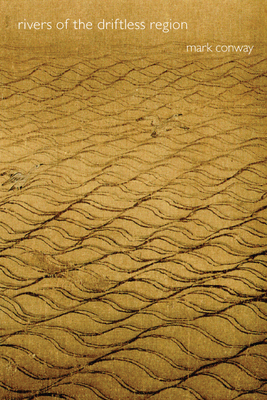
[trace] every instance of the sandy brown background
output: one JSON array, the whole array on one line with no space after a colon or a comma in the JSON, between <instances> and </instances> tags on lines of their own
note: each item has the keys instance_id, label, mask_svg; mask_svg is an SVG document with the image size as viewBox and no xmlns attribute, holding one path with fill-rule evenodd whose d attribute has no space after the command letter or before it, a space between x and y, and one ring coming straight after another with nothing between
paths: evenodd
<instances>
[{"instance_id":1,"label":"sandy brown background","mask_svg":"<svg viewBox=\"0 0 267 400\"><path fill-rule=\"evenodd\" d=\"M267 395L266 224L266 153L266 11L267 3L263 0L100 1L0 0L1 10L0 78L1 82L0 115L0 394L1 400L170 400L265 400ZM94 22L115 19L150 22L170 20L188 23L188 31L99 31L50 30L17 30L17 23L25 19L29 22L59 22L68 18ZM208 44L254 45L252 54L186 53L186 44L204 45Z\"/></svg>"},{"instance_id":2,"label":"sandy brown background","mask_svg":"<svg viewBox=\"0 0 267 400\"><path fill-rule=\"evenodd\" d=\"M109 0L104 2L94 1L83 1L65 0L60 2L51 0L18 1L14 0L8 1L1 0L1 36L2 44L7 44L13 46L38 47L39 51L44 47L46 52L48 47L61 51L82 49L90 51L96 46L105 48L115 44L134 43L149 45L163 43L174 40L189 44L194 43L201 44L207 40L224 42L228 44L254 44L261 43L266 37L266 2L262 0L215 0L211 1L201 0L186 0L176 1L156 0L140 1ZM130 21L170 21L187 21L189 30L172 31L168 33L147 29L143 31L110 31L100 32L96 27L91 31L75 31L71 29L59 31L54 28L50 31L19 31L16 24L25 19L30 22L39 21L51 21L55 23L59 21L64 21L68 18L73 19L80 19L84 21L98 22L104 18L108 20L118 18Z\"/></svg>"}]
</instances>

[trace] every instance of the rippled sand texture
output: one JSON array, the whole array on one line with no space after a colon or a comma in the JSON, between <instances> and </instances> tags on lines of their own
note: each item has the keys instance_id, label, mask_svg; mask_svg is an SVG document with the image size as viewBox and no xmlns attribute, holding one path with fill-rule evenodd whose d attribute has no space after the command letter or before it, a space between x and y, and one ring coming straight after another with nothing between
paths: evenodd
<instances>
[{"instance_id":1,"label":"rippled sand texture","mask_svg":"<svg viewBox=\"0 0 267 400\"><path fill-rule=\"evenodd\" d=\"M0 399L28 399L157 400L264 400L267 392L266 333L266 156L267 152L265 128L266 60L263 55L221 57L181 54L180 46L173 44L154 48L118 48L108 53L65 57L2 57L1 62L1 79L4 85L1 107L0 186L1 203L0 246L1 320ZM174 114L183 114L176 118L168 119Z\"/></svg>"}]
</instances>

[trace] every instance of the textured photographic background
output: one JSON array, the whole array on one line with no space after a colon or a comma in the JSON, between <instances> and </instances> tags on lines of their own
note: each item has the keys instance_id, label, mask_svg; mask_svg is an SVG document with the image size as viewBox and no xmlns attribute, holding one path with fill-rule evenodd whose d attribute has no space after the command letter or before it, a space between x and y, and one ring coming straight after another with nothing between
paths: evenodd
<instances>
[{"instance_id":1,"label":"textured photographic background","mask_svg":"<svg viewBox=\"0 0 267 400\"><path fill-rule=\"evenodd\" d=\"M266 396L267 361L266 356L266 70L266 6L264 1L105 1L2 1L0 69L1 84L0 177L0 398L6 400L16 399L171 400L264 400ZM17 30L19 21L63 21L67 18L94 22L118 18L133 21L187 21L189 30L165 33L154 31L56 31ZM186 45L208 43L213 44L255 45L251 54L186 53Z\"/></svg>"}]
</instances>

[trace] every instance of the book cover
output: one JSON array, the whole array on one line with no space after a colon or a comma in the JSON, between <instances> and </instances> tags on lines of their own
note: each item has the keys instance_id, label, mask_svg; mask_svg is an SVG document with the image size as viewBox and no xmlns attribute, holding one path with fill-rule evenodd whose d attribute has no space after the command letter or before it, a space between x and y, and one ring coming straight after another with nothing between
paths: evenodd
<instances>
[{"instance_id":1,"label":"book cover","mask_svg":"<svg viewBox=\"0 0 267 400\"><path fill-rule=\"evenodd\" d=\"M45 400L50 398L72 400L264 400L267 394L266 335L266 82L266 2L262 0L179 0L110 0L104 1L86 0L1 0L1 23L0 70L1 92L0 119L0 331L0 398L4 400Z\"/></svg>"}]
</instances>

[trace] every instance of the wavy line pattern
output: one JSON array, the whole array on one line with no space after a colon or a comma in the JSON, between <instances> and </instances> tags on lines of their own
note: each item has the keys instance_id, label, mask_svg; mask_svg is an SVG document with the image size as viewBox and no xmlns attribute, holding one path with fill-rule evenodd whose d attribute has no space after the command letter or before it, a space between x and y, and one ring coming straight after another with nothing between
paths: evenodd
<instances>
[{"instance_id":1,"label":"wavy line pattern","mask_svg":"<svg viewBox=\"0 0 267 400\"><path fill-rule=\"evenodd\" d=\"M187 55L178 58L179 44L172 43L151 48L114 48L112 53L75 57L31 57L25 53L15 60L11 56L0 59L2 87L0 149L0 300L1 335L0 360L0 398L6 400L44 399L143 400L215 400L262 400L266 398L267 361L266 270L266 187L266 59L263 55L211 57ZM169 117L181 114L177 122ZM156 117L162 123L150 125Z\"/></svg>"}]
</instances>

